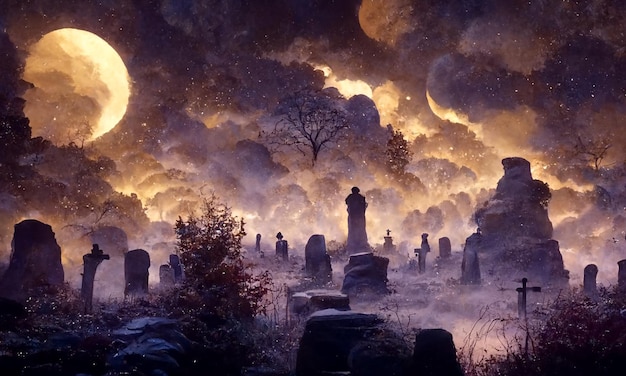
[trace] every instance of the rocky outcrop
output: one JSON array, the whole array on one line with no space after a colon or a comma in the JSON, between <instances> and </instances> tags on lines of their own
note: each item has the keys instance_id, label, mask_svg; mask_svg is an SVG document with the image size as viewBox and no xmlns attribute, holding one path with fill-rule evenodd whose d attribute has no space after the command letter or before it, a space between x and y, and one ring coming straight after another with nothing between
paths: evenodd
<instances>
[{"instance_id":1,"label":"rocky outcrop","mask_svg":"<svg viewBox=\"0 0 626 376\"><path fill-rule=\"evenodd\" d=\"M533 179L529 162L522 157L503 158L504 175L498 182L495 194L475 212L475 219L482 235L479 255L486 274L511 280L525 278L547 285L562 285L568 282L568 273L565 269L557 240L552 239L553 228L548 216L548 206L551 196L548 185L541 181Z\"/></svg>"}]
</instances>

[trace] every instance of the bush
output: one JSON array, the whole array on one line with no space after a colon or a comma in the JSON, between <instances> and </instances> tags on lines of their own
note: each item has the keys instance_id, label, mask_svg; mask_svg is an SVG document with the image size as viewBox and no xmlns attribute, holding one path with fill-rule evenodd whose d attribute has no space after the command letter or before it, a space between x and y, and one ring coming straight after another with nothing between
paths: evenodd
<instances>
[{"instance_id":1,"label":"bush","mask_svg":"<svg viewBox=\"0 0 626 376\"><path fill-rule=\"evenodd\" d=\"M251 318L264 310L263 300L271 280L268 272L255 276L246 269L241 252L241 241L245 234L243 221L233 217L230 208L218 202L214 195L203 201L200 215L190 214L186 220L179 217L175 225L177 240L177 246L182 262L185 267L185 288L190 289L189 293L180 296L188 296L200 301L200 307L202 311L222 317Z\"/></svg>"}]
</instances>

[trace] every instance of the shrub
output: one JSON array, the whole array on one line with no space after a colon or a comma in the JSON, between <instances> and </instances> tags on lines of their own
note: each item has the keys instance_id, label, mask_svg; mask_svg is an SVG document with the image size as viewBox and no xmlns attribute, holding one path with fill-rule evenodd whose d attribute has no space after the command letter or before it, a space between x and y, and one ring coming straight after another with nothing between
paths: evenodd
<instances>
[{"instance_id":1,"label":"shrub","mask_svg":"<svg viewBox=\"0 0 626 376\"><path fill-rule=\"evenodd\" d=\"M243 221L233 216L229 207L221 203L213 195L203 201L200 215L190 214L186 220L179 217L175 225L177 240L177 246L182 262L185 267L185 287L193 291L186 296L198 295L202 303L201 307L204 312L217 315L221 317L250 318L264 310L263 297L267 292L270 280L268 271L254 277L246 268L241 251L241 241L245 234Z\"/></svg>"}]
</instances>

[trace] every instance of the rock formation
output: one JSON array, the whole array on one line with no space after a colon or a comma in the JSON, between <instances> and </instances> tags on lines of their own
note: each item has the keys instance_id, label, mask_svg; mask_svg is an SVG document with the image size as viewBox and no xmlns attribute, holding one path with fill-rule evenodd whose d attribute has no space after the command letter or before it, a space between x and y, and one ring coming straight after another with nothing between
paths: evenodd
<instances>
[{"instance_id":1,"label":"rock formation","mask_svg":"<svg viewBox=\"0 0 626 376\"><path fill-rule=\"evenodd\" d=\"M548 216L548 206L551 196L549 188L544 182L532 178L529 162L522 157L503 158L504 175L498 182L495 194L475 212L475 220L482 234L481 250L481 263L486 266L487 274L511 280L526 277L530 280L547 285L559 286L568 283L568 273L564 268L562 256L557 241L552 239L553 228Z\"/></svg>"}]
</instances>

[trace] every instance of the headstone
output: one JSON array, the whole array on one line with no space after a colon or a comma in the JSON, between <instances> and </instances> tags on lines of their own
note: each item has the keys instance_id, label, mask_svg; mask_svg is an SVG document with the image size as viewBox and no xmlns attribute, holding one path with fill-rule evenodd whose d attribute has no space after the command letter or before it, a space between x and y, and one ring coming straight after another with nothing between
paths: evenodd
<instances>
[{"instance_id":1,"label":"headstone","mask_svg":"<svg viewBox=\"0 0 626 376\"><path fill-rule=\"evenodd\" d=\"M427 255L430 251L430 246L429 246L427 238L428 238L428 234L424 232L421 236L422 239L421 246L418 253L418 271L420 274L425 272L426 270L426 259Z\"/></svg>"},{"instance_id":2,"label":"headstone","mask_svg":"<svg viewBox=\"0 0 626 376\"><path fill-rule=\"evenodd\" d=\"M264 255L261 249L261 234L256 234L255 252L261 256L259 257L263 257Z\"/></svg>"},{"instance_id":3,"label":"headstone","mask_svg":"<svg viewBox=\"0 0 626 376\"><path fill-rule=\"evenodd\" d=\"M61 260L61 249L56 240L51 226L36 220L28 219L15 225L9 266L0 280L0 296L20 301L26 298L27 291L32 288L43 285L61 286L64 281L64 272Z\"/></svg>"},{"instance_id":4,"label":"headstone","mask_svg":"<svg viewBox=\"0 0 626 376\"><path fill-rule=\"evenodd\" d=\"M428 376L463 376L463 371L457 358L455 345L451 333L443 329L424 329L419 331L416 336L413 356L412 375Z\"/></svg>"},{"instance_id":5,"label":"headstone","mask_svg":"<svg viewBox=\"0 0 626 376\"><path fill-rule=\"evenodd\" d=\"M180 262L180 258L178 255L174 254L170 254L169 257L169 264L173 271L174 275L174 282L176 283L180 283L183 279L183 270L182 266Z\"/></svg>"},{"instance_id":6,"label":"headstone","mask_svg":"<svg viewBox=\"0 0 626 376\"><path fill-rule=\"evenodd\" d=\"M175 285L175 276L173 268L168 264L164 264L159 267L159 286L163 288L167 288Z\"/></svg>"},{"instance_id":7,"label":"headstone","mask_svg":"<svg viewBox=\"0 0 626 376\"><path fill-rule=\"evenodd\" d=\"M150 262L150 257L147 251L140 249L136 249L130 251L125 254L125 261L124 265L125 275L125 287L124 294L125 296L132 295L144 295L148 293L148 282Z\"/></svg>"},{"instance_id":8,"label":"headstone","mask_svg":"<svg viewBox=\"0 0 626 376\"><path fill-rule=\"evenodd\" d=\"M366 314L349 311L339 311L330 309L316 312L307 320L303 335L300 340L297 356L296 367L296 376L315 376L340 372L349 372L348 358L351 351L355 346L375 333L379 333L383 320L373 314Z\"/></svg>"},{"instance_id":9,"label":"headstone","mask_svg":"<svg viewBox=\"0 0 626 376\"><path fill-rule=\"evenodd\" d=\"M100 249L98 244L93 244L92 248L90 253L83 255L84 268L81 289L81 294L84 304L84 313L92 313L93 293L95 275L97 268L103 260L107 260L110 258L108 254L104 254L103 250Z\"/></svg>"},{"instance_id":10,"label":"headstone","mask_svg":"<svg viewBox=\"0 0 626 376\"><path fill-rule=\"evenodd\" d=\"M288 260L288 243L287 241L282 238L284 238L281 232L278 232L276 236L277 240L276 245L276 258L286 261Z\"/></svg>"},{"instance_id":11,"label":"headstone","mask_svg":"<svg viewBox=\"0 0 626 376\"><path fill-rule=\"evenodd\" d=\"M598 296L597 284L596 279L598 272L598 267L594 264L589 264L584 268L584 272L583 289L585 296L591 299L596 299Z\"/></svg>"},{"instance_id":12,"label":"headstone","mask_svg":"<svg viewBox=\"0 0 626 376\"><path fill-rule=\"evenodd\" d=\"M389 259L384 257L376 256L371 252L364 252L362 253L354 254L350 256L348 264L344 268L344 279L341 291L346 294L351 295L357 295L363 293L385 294L389 292L387 286L387 271Z\"/></svg>"},{"instance_id":13,"label":"headstone","mask_svg":"<svg viewBox=\"0 0 626 376\"><path fill-rule=\"evenodd\" d=\"M618 291L623 292L621 293L626 293L626 259L625 259L618 261Z\"/></svg>"},{"instance_id":14,"label":"headstone","mask_svg":"<svg viewBox=\"0 0 626 376\"><path fill-rule=\"evenodd\" d=\"M305 247L305 271L308 276L313 278L315 282L322 284L329 283L332 279L332 269L329 255L327 253L325 239L324 235L315 234L310 237Z\"/></svg>"},{"instance_id":15,"label":"headstone","mask_svg":"<svg viewBox=\"0 0 626 376\"><path fill-rule=\"evenodd\" d=\"M440 258L445 259L449 258L451 255L451 243L449 238L447 237L441 237L443 238L439 238L439 254Z\"/></svg>"},{"instance_id":16,"label":"headstone","mask_svg":"<svg viewBox=\"0 0 626 376\"><path fill-rule=\"evenodd\" d=\"M369 250L370 247L368 241L366 230L366 223L365 212L368 205L366 202L365 197L359 193L360 189L357 187L353 187L351 195L348 195L345 201L347 206L348 216L348 236L346 246L347 253L357 253Z\"/></svg>"},{"instance_id":17,"label":"headstone","mask_svg":"<svg viewBox=\"0 0 626 376\"><path fill-rule=\"evenodd\" d=\"M296 314L303 315L307 315L320 310L329 309L335 309L339 311L350 311L349 298L347 295L335 290L327 290L319 289L295 293L291 297L291 311Z\"/></svg>"},{"instance_id":18,"label":"headstone","mask_svg":"<svg viewBox=\"0 0 626 376\"><path fill-rule=\"evenodd\" d=\"M390 235L390 231L389 229L385 231L387 235L384 238L383 250L386 255L390 254L395 253L396 247L393 243L393 239Z\"/></svg>"},{"instance_id":19,"label":"headstone","mask_svg":"<svg viewBox=\"0 0 626 376\"><path fill-rule=\"evenodd\" d=\"M481 285L481 278L478 253L480 249L482 241L482 236L479 228L478 231L467 238L465 244L463 252L462 269L462 273L460 281L462 285Z\"/></svg>"}]
</instances>

